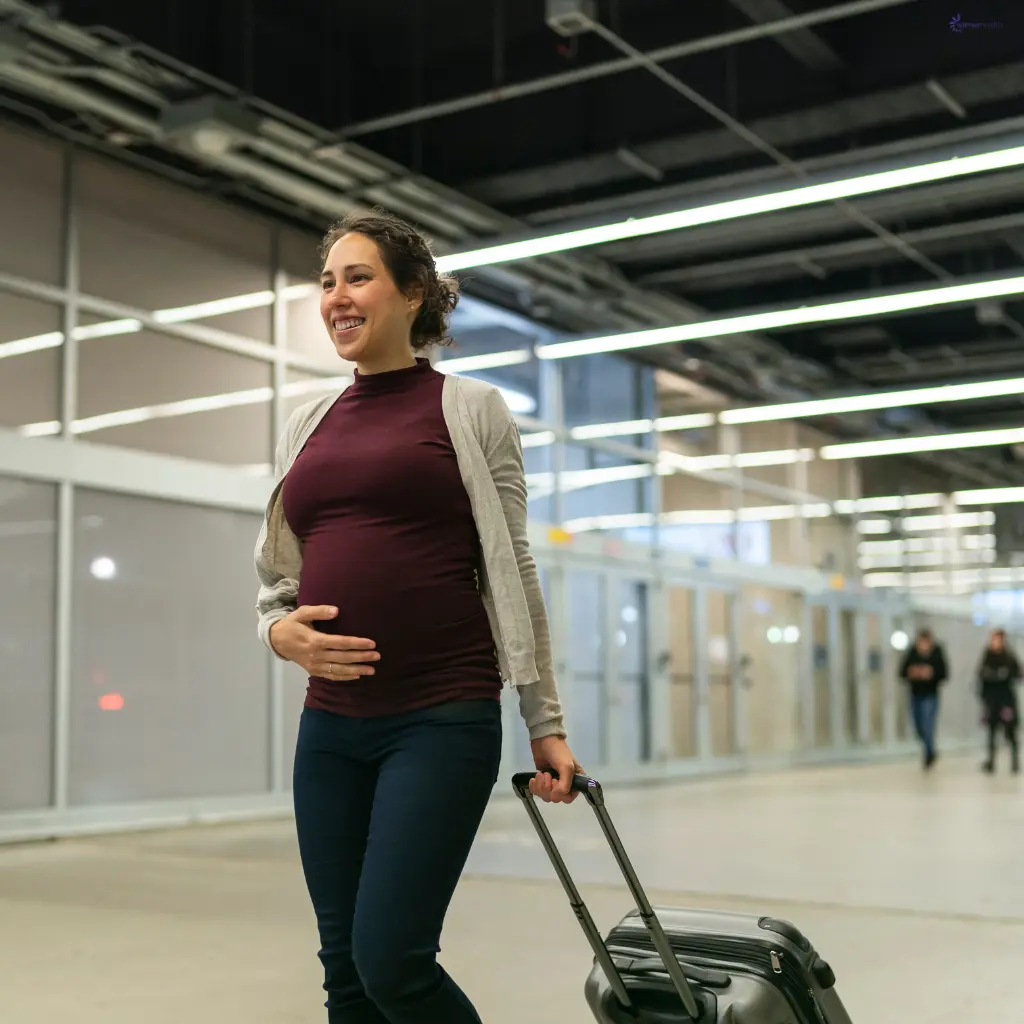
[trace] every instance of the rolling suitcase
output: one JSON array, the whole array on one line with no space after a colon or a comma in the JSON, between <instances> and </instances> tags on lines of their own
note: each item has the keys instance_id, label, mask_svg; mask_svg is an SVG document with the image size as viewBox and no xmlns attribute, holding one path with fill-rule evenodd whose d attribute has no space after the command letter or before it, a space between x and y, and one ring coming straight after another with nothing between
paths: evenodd
<instances>
[{"instance_id":1,"label":"rolling suitcase","mask_svg":"<svg viewBox=\"0 0 1024 1024\"><path fill-rule=\"evenodd\" d=\"M606 810L602 788L597 781L583 775L574 777L573 788L582 793L593 810L637 905L603 939L571 878L528 786L534 772L513 775L513 788L523 802L594 953L594 964L585 983L585 998L599 1024L852 1024L834 986L834 973L809 942L791 923L773 918L723 912L651 907Z\"/></svg>"}]
</instances>

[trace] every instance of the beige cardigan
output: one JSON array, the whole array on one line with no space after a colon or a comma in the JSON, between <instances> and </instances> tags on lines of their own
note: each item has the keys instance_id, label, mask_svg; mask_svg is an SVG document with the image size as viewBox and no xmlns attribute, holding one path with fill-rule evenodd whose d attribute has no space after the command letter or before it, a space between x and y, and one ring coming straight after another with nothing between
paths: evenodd
<instances>
[{"instance_id":1,"label":"beige cardigan","mask_svg":"<svg viewBox=\"0 0 1024 1024\"><path fill-rule=\"evenodd\" d=\"M549 626L538 574L527 541L527 494L520 436L514 420L498 389L475 379L446 375L442 392L442 408L481 541L482 561L479 587L494 639L499 668L504 681L517 689L521 713L531 739L566 734L553 668ZM260 586L257 599L258 635L270 650L269 627L295 609L302 563L301 545L286 523L280 498L282 481L313 430L343 392L339 391L305 404L293 412L278 443L275 464L276 485L268 503L255 551L255 566Z\"/></svg>"}]
</instances>

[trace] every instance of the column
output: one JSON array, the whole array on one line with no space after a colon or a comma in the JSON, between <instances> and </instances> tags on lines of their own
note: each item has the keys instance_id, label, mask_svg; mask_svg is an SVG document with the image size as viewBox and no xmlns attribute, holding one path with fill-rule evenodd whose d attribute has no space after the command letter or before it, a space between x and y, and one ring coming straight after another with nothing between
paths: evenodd
<instances>
[{"instance_id":1,"label":"column","mask_svg":"<svg viewBox=\"0 0 1024 1024\"><path fill-rule=\"evenodd\" d=\"M68 806L70 747L70 722L73 628L74 526L75 489L69 480L62 480L58 488L55 641L53 726L52 795L54 808L62 809ZM76 207L76 150L69 145L65 151L64 176L64 285L66 292L63 314L63 344L61 352L61 439L66 444L74 443L73 425L77 415L78 387L78 346L75 332L78 316L79 272L79 249Z\"/></svg>"}]
</instances>

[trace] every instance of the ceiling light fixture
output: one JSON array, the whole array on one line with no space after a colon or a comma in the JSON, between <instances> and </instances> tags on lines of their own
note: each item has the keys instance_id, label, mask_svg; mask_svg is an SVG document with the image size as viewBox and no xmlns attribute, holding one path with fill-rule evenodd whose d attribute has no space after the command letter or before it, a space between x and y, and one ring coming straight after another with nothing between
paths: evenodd
<instances>
[{"instance_id":1,"label":"ceiling light fixture","mask_svg":"<svg viewBox=\"0 0 1024 1024\"><path fill-rule=\"evenodd\" d=\"M950 285L942 285L909 291L803 305L798 307L727 316L688 323L605 336L550 343L536 346L537 357L544 359L559 359L653 347L661 345L759 331L861 318L976 301L981 299L1024 293L1024 274L1012 277Z\"/></svg>"},{"instance_id":2,"label":"ceiling light fixture","mask_svg":"<svg viewBox=\"0 0 1024 1024\"><path fill-rule=\"evenodd\" d=\"M993 151L955 157L899 168L806 185L659 214L557 232L537 237L506 242L442 256L436 260L438 269L449 272L537 257L570 250L833 201L931 182L1024 165L1024 146L1014 146Z\"/></svg>"},{"instance_id":3,"label":"ceiling light fixture","mask_svg":"<svg viewBox=\"0 0 1024 1024\"><path fill-rule=\"evenodd\" d=\"M771 405L739 408L722 411L718 417L723 424L745 424L868 411L891 408L962 401L1011 395L1024 394L1024 376L985 382L975 382L908 389L892 392L877 391L871 393Z\"/></svg>"},{"instance_id":4,"label":"ceiling light fixture","mask_svg":"<svg viewBox=\"0 0 1024 1024\"><path fill-rule=\"evenodd\" d=\"M893 438L827 445L819 449L819 456L826 460L856 459L891 455L914 454L924 452L1018 444L1024 441L1024 427Z\"/></svg>"}]
</instances>

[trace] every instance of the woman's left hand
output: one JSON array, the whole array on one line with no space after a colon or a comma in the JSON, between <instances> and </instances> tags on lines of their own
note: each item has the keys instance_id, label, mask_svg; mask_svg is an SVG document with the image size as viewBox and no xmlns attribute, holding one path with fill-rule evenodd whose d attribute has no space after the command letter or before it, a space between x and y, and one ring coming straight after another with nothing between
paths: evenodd
<instances>
[{"instance_id":1,"label":"woman's left hand","mask_svg":"<svg viewBox=\"0 0 1024 1024\"><path fill-rule=\"evenodd\" d=\"M572 803L579 794L570 788L573 775L582 773L582 768L574 758L565 738L558 736L550 736L531 741L531 747L538 774L530 783L530 793L546 802ZM558 774L557 780L548 772L553 769Z\"/></svg>"}]
</instances>

